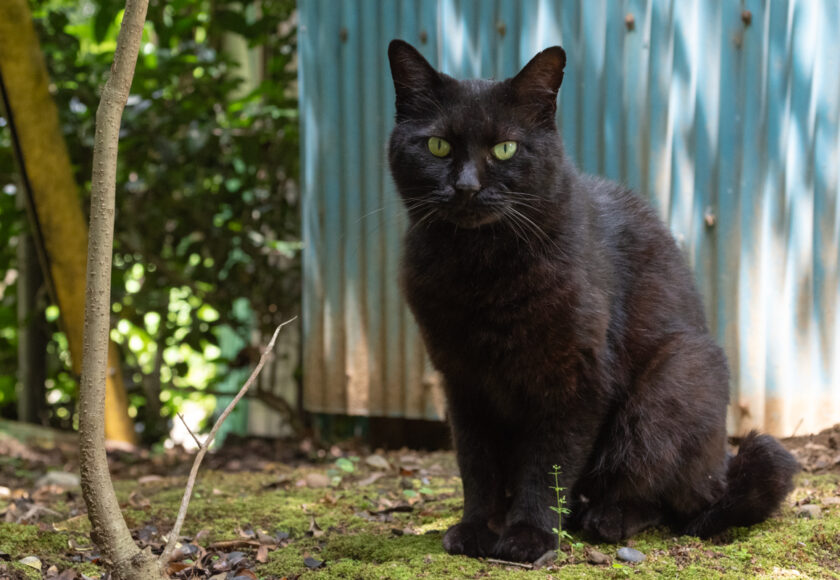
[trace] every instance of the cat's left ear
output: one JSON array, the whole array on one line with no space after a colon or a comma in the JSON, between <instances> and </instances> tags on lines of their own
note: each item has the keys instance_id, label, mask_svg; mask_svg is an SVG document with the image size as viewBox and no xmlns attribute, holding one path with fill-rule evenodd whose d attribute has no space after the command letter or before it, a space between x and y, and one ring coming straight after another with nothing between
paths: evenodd
<instances>
[{"instance_id":1,"label":"cat's left ear","mask_svg":"<svg viewBox=\"0 0 840 580\"><path fill-rule=\"evenodd\" d=\"M515 93L520 100L535 101L550 108L552 115L556 109L556 103L557 93L563 80L566 57L564 50L558 46L553 46L542 51L535 56L531 60L511 81L511 85Z\"/></svg>"}]
</instances>

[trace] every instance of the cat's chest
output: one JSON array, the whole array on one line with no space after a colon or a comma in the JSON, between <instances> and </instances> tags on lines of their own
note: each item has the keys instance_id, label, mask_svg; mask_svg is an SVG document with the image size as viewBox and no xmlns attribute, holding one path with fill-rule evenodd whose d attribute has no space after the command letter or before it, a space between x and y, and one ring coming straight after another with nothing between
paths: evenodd
<instances>
[{"instance_id":1,"label":"cat's chest","mask_svg":"<svg viewBox=\"0 0 840 580\"><path fill-rule=\"evenodd\" d=\"M537 264L530 268L465 272L456 268L438 268L432 277L429 272L406 268L405 283L408 301L423 332L425 342L435 365L445 372L497 375L525 376L536 372L543 376L560 373L575 349L575 326L574 291L550 264Z\"/></svg>"}]
</instances>

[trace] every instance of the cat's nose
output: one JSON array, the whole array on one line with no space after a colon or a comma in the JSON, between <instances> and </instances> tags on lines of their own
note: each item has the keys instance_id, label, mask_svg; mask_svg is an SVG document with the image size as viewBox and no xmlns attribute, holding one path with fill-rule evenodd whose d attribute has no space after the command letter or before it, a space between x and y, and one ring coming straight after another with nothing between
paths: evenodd
<instances>
[{"instance_id":1,"label":"cat's nose","mask_svg":"<svg viewBox=\"0 0 840 580\"><path fill-rule=\"evenodd\" d=\"M459 194L471 197L481 189L481 185L479 181L478 173L477 169L473 163L467 163L462 167L455 184L455 188Z\"/></svg>"}]
</instances>

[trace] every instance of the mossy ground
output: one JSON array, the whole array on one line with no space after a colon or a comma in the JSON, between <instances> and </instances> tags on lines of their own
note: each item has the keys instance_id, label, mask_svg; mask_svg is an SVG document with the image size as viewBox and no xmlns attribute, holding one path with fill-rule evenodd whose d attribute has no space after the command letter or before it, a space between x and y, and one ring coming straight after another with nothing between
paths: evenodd
<instances>
[{"instance_id":1,"label":"mossy ground","mask_svg":"<svg viewBox=\"0 0 840 580\"><path fill-rule=\"evenodd\" d=\"M290 537L269 553L265 563L255 563L255 552L249 552L253 570L260 578L306 578L341 579L556 578L777 578L781 577L840 578L840 506L831 499L840 496L840 475L799 475L796 490L776 517L755 527L733 530L711 542L689 537L675 537L665 529L653 529L627 542L647 556L641 564L619 563L615 558L617 545L590 545L612 558L609 565L596 566L585 562L586 545L577 547L556 565L535 571L481 560L446 555L441 544L442 532L460 517L461 489L450 453L422 454L424 468L401 474L395 469L368 484L372 470L359 461L348 474L328 464L260 473L203 472L191 503L184 534L190 537L202 532L198 543L205 547L214 542L241 538L241 530L284 531ZM0 553L8 554L9 563L0 561L0 578L5 573L14 578L39 577L15 562L26 556L39 556L45 571L49 565L97 576L102 570L85 559L77 547L89 546L89 524L84 516L66 517L78 501L63 495L47 505L60 514L39 525L0 524ZM152 525L165 534L173 522L183 491L183 478L172 477L143 484L119 480L116 485L127 522L133 530ZM315 471L342 479L323 489L302 486L307 474ZM815 520L798 516L793 502L820 504L823 512ZM308 556L325 563L320 569L310 569L303 561Z\"/></svg>"}]
</instances>

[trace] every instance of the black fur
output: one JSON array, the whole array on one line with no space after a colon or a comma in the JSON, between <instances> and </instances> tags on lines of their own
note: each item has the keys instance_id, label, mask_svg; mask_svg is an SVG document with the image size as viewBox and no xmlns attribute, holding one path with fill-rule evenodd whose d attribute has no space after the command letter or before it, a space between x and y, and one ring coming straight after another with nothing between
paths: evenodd
<instances>
[{"instance_id":1,"label":"black fur","mask_svg":"<svg viewBox=\"0 0 840 580\"><path fill-rule=\"evenodd\" d=\"M727 468L725 419L729 379L725 356L709 335L694 280L668 230L643 200L618 184L579 173L564 155L554 118L566 55L558 46L539 53L516 77L503 81L458 81L437 72L409 44L394 40L388 50L397 96L397 123L390 140L389 165L410 217L401 280L433 363L443 374L465 498L463 521L448 530L443 543L449 553L532 561L557 543L550 530L556 524L549 473L553 464L560 465L572 512L566 524L608 541L618 541L661 521L678 530L707 536L732 525L746 525L766 518L789 492L796 462L772 437L750 435ZM513 158L502 162L491 155L492 146L509 139L519 143ZM428 150L429 137L442 137L452 145L449 155L438 159Z\"/></svg>"}]
</instances>

